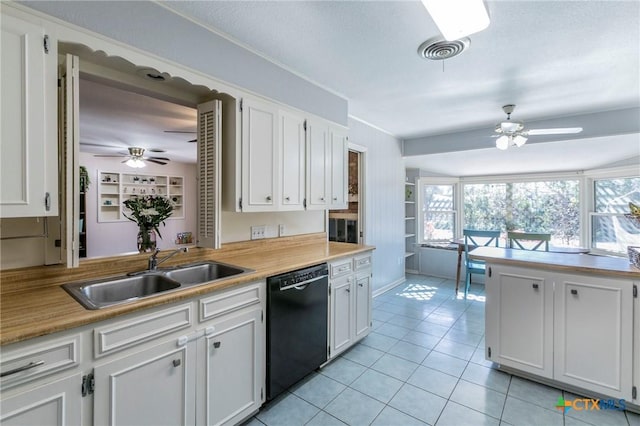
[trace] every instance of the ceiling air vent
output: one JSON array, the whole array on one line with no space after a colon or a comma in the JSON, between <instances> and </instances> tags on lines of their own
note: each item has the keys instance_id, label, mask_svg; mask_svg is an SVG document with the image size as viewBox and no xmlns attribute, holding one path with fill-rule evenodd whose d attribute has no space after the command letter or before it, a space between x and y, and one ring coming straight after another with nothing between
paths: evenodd
<instances>
[{"instance_id":1,"label":"ceiling air vent","mask_svg":"<svg viewBox=\"0 0 640 426\"><path fill-rule=\"evenodd\" d=\"M445 60L457 56L469 47L470 43L470 38L464 38L452 41L447 41L439 37L434 37L424 42L419 46L418 51L419 56L424 59L435 60Z\"/></svg>"}]
</instances>

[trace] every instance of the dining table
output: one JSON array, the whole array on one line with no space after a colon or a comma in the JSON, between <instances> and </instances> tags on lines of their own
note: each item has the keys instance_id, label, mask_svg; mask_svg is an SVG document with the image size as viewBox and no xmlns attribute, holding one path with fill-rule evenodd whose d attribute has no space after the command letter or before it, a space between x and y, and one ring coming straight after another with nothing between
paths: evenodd
<instances>
[{"instance_id":1,"label":"dining table","mask_svg":"<svg viewBox=\"0 0 640 426\"><path fill-rule=\"evenodd\" d=\"M455 287L456 294L458 293L462 259L462 255L465 250L465 242L464 238L451 241L451 243L457 245L457 261L456 284L456 289ZM582 247L570 247L556 246L550 245L549 252L559 253L580 254L585 254L589 253L589 249ZM470 244L469 247L470 249L478 247ZM513 250L519 250L518 248Z\"/></svg>"}]
</instances>

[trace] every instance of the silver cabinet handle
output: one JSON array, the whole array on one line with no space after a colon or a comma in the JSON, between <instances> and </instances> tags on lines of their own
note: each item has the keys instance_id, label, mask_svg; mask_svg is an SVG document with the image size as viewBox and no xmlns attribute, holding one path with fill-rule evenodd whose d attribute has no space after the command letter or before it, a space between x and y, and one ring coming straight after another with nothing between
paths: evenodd
<instances>
[{"instance_id":1,"label":"silver cabinet handle","mask_svg":"<svg viewBox=\"0 0 640 426\"><path fill-rule=\"evenodd\" d=\"M174 361L173 359L173 363L172 361L174 367L179 367L181 364L181 359L175 359Z\"/></svg>"},{"instance_id":2,"label":"silver cabinet handle","mask_svg":"<svg viewBox=\"0 0 640 426\"><path fill-rule=\"evenodd\" d=\"M335 197L333 199L334 201L338 201L336 200L339 198Z\"/></svg>"},{"instance_id":3,"label":"silver cabinet handle","mask_svg":"<svg viewBox=\"0 0 640 426\"><path fill-rule=\"evenodd\" d=\"M539 287L540 286L536 283L533 283L532 285L533 289L538 289Z\"/></svg>"},{"instance_id":4,"label":"silver cabinet handle","mask_svg":"<svg viewBox=\"0 0 640 426\"><path fill-rule=\"evenodd\" d=\"M268 201L271 201L272 199L272 198L270 195L266 197L267 202Z\"/></svg>"},{"instance_id":5,"label":"silver cabinet handle","mask_svg":"<svg viewBox=\"0 0 640 426\"><path fill-rule=\"evenodd\" d=\"M363 284L362 283L358 283L359 287L363 287Z\"/></svg>"},{"instance_id":6,"label":"silver cabinet handle","mask_svg":"<svg viewBox=\"0 0 640 426\"><path fill-rule=\"evenodd\" d=\"M0 377L3 377L15 374L24 371L43 365L45 363L43 359L38 361L34 361L29 363L29 364L7 371L0 373Z\"/></svg>"},{"instance_id":7,"label":"silver cabinet handle","mask_svg":"<svg viewBox=\"0 0 640 426\"><path fill-rule=\"evenodd\" d=\"M213 343L213 347L217 349L220 348L221 344L221 343L222 342L218 341Z\"/></svg>"},{"instance_id":8,"label":"silver cabinet handle","mask_svg":"<svg viewBox=\"0 0 640 426\"><path fill-rule=\"evenodd\" d=\"M346 288L346 292L349 293L350 293L350 288Z\"/></svg>"},{"instance_id":9,"label":"silver cabinet handle","mask_svg":"<svg viewBox=\"0 0 640 426\"><path fill-rule=\"evenodd\" d=\"M290 197L286 196L288 197L285 197L285 201L290 201Z\"/></svg>"},{"instance_id":10,"label":"silver cabinet handle","mask_svg":"<svg viewBox=\"0 0 640 426\"><path fill-rule=\"evenodd\" d=\"M320 197L320 201L325 201L325 198L324 197Z\"/></svg>"},{"instance_id":11,"label":"silver cabinet handle","mask_svg":"<svg viewBox=\"0 0 640 426\"><path fill-rule=\"evenodd\" d=\"M574 295L578 295L578 290L576 289L571 289L571 294Z\"/></svg>"},{"instance_id":12,"label":"silver cabinet handle","mask_svg":"<svg viewBox=\"0 0 640 426\"><path fill-rule=\"evenodd\" d=\"M51 205L51 197L49 192L46 192L45 195L45 209L46 211L50 211Z\"/></svg>"}]
</instances>

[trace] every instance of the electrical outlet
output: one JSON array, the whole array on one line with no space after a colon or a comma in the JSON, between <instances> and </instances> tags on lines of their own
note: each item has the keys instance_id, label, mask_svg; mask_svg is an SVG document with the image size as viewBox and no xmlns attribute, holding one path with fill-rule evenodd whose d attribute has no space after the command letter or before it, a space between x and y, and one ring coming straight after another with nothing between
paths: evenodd
<instances>
[{"instance_id":1,"label":"electrical outlet","mask_svg":"<svg viewBox=\"0 0 640 426\"><path fill-rule=\"evenodd\" d=\"M279 237L281 237L285 236L285 232L286 232L284 224L280 224L279 227Z\"/></svg>"},{"instance_id":2,"label":"electrical outlet","mask_svg":"<svg viewBox=\"0 0 640 426\"><path fill-rule=\"evenodd\" d=\"M265 228L267 228L264 225L260 226L252 226L251 229L251 239L253 240L260 239L264 239L265 237Z\"/></svg>"}]
</instances>

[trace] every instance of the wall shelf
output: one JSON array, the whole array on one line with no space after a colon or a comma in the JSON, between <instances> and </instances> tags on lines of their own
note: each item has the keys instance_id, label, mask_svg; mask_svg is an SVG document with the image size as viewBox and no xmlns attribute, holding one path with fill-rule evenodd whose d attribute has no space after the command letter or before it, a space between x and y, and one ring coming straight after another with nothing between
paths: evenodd
<instances>
[{"instance_id":1,"label":"wall shelf","mask_svg":"<svg viewBox=\"0 0 640 426\"><path fill-rule=\"evenodd\" d=\"M150 175L135 173L127 173L98 171L98 222L115 222L127 220L122 213L123 207L126 200L142 196L162 196L170 199L174 206L173 215L168 219L181 219L185 218L183 176Z\"/></svg>"}]
</instances>

